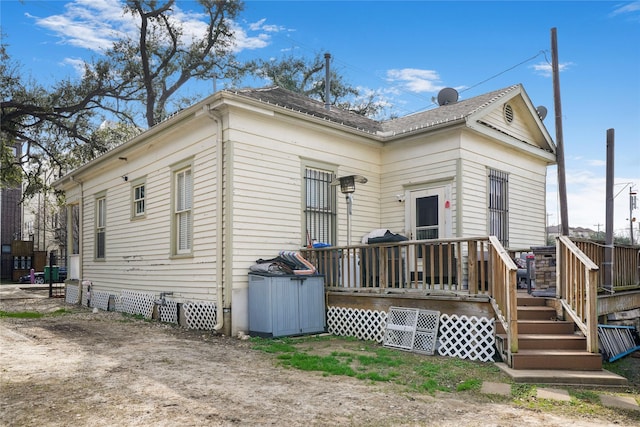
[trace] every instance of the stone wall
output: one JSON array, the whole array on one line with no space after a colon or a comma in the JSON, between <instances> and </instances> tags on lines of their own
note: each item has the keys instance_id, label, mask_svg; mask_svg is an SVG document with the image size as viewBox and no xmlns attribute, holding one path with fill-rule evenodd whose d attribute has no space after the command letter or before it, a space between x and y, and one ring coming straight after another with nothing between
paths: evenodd
<instances>
[{"instance_id":1,"label":"stone wall","mask_svg":"<svg viewBox=\"0 0 640 427\"><path fill-rule=\"evenodd\" d=\"M533 247L532 249L535 259L535 288L538 290L545 290L556 287L556 246L545 246L543 247Z\"/></svg>"}]
</instances>

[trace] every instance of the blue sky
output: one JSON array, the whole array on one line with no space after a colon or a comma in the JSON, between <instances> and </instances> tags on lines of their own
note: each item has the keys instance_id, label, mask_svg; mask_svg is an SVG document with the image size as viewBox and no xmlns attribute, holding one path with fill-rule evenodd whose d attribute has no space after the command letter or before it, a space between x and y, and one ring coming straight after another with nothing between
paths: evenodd
<instances>
[{"instance_id":1,"label":"blue sky","mask_svg":"<svg viewBox=\"0 0 640 427\"><path fill-rule=\"evenodd\" d=\"M290 54L311 57L318 53L331 52L333 66L349 83L366 91L374 91L391 104L389 111L399 115L434 108L432 98L444 87L455 87L465 99L521 82L535 105L544 105L550 111L544 123L555 140L553 89L550 68L550 28L557 28L567 185L570 226L604 230L605 214L606 130L615 129L615 194L615 233L629 236L629 185L640 191L640 1L474 1L470 2L450 1L248 1L234 25L238 39L237 53L240 59L277 58ZM118 0L35 1L1 0L0 12L3 37L11 57L22 62L24 74L46 84L65 76L75 76L82 60L97 56L115 35L133 30L132 22L122 17ZM559 223L555 166L549 169L547 210L550 224ZM192 1L177 1L183 18L195 32L198 27L197 17L188 13L196 3ZM213 83L190 84L185 93L205 98L213 89ZM216 88L223 88L226 82L219 81ZM632 213L640 220L640 209ZM269 82L252 82L253 85L265 85Z\"/></svg>"}]
</instances>

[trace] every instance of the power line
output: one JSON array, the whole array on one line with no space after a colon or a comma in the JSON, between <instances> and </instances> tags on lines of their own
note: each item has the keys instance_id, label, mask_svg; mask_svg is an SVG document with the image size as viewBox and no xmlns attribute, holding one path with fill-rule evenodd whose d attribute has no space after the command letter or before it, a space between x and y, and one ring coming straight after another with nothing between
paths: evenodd
<instances>
[{"instance_id":1,"label":"power line","mask_svg":"<svg viewBox=\"0 0 640 427\"><path fill-rule=\"evenodd\" d=\"M535 55L517 64L498 73L469 87L465 89L460 91L460 93L467 91L478 86L487 82L520 66L524 64L533 60L543 54L548 63L548 59L546 57L546 51L542 50Z\"/></svg>"},{"instance_id":2,"label":"power line","mask_svg":"<svg viewBox=\"0 0 640 427\"><path fill-rule=\"evenodd\" d=\"M539 50L536 54L524 60L474 84L458 92L461 93L468 91L498 77L523 65L543 55L547 64L551 64L547 56L548 50ZM388 82L383 78L370 72L370 70L364 69L339 58L341 57L332 56L334 63L340 64L361 74L371 76L375 79L380 81L386 85ZM397 90L405 95L409 95L427 103L427 106L423 109L410 112L408 114L423 110L436 105L430 97L426 97L399 87ZM310 54L317 54L318 52L308 45L290 37L283 37L276 33L275 38L285 40L304 50Z\"/></svg>"}]
</instances>

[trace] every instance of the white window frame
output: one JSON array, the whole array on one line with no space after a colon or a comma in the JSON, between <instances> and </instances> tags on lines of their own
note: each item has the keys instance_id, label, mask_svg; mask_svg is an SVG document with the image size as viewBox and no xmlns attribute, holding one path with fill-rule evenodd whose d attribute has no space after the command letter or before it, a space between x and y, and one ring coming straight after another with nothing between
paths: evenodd
<instances>
[{"instance_id":1,"label":"white window frame","mask_svg":"<svg viewBox=\"0 0 640 427\"><path fill-rule=\"evenodd\" d=\"M146 217L147 201L147 195L146 180L144 177L131 182L131 220L141 219ZM142 189L142 195L138 194L138 189Z\"/></svg>"},{"instance_id":2,"label":"white window frame","mask_svg":"<svg viewBox=\"0 0 640 427\"><path fill-rule=\"evenodd\" d=\"M174 166L172 174L172 238L173 256L191 256L193 252L193 221L194 217L193 213L194 171L193 164L189 161Z\"/></svg>"},{"instance_id":3,"label":"white window frame","mask_svg":"<svg viewBox=\"0 0 640 427\"><path fill-rule=\"evenodd\" d=\"M94 257L97 260L106 260L106 231L107 211L106 196L105 192L95 196L95 234Z\"/></svg>"},{"instance_id":4,"label":"white window frame","mask_svg":"<svg viewBox=\"0 0 640 427\"><path fill-rule=\"evenodd\" d=\"M303 240L303 246L307 246L309 239L333 245L337 244L337 206L336 187L329 184L336 176L335 167L317 162L305 162L302 167L303 181Z\"/></svg>"}]
</instances>

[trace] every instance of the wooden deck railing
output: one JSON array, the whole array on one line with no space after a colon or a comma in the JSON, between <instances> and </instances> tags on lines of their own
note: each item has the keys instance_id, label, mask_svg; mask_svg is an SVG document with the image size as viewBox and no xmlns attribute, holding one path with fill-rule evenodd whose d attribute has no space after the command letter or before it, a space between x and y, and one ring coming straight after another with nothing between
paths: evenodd
<instances>
[{"instance_id":1,"label":"wooden deck railing","mask_svg":"<svg viewBox=\"0 0 640 427\"><path fill-rule=\"evenodd\" d=\"M497 285L493 287L493 297L492 302L498 318L501 322L507 334L507 343L510 353L517 353L519 347L518 343L517 312L517 266L495 236L489 237L491 251L492 267L491 274L494 276L492 282Z\"/></svg>"},{"instance_id":2,"label":"wooden deck railing","mask_svg":"<svg viewBox=\"0 0 640 427\"><path fill-rule=\"evenodd\" d=\"M597 320L597 294L599 275L599 268L573 241L566 236L559 236L557 243L557 269L556 273L557 287L557 292L564 309L585 335L587 343L587 352L598 353Z\"/></svg>"},{"instance_id":3,"label":"wooden deck railing","mask_svg":"<svg viewBox=\"0 0 640 427\"><path fill-rule=\"evenodd\" d=\"M636 289L640 288L640 249L636 246L623 245L615 244L613 250L613 264L612 268L613 274L613 291ZM605 269L602 268L605 258L605 244L587 240L574 238L572 240L578 248L598 266L600 267L599 280L600 285L605 283L604 277Z\"/></svg>"},{"instance_id":4,"label":"wooden deck railing","mask_svg":"<svg viewBox=\"0 0 640 427\"><path fill-rule=\"evenodd\" d=\"M319 274L324 274L326 291L347 292L390 293L456 294L468 296L485 296L490 299L508 336L510 352L517 352L517 267L507 252L495 237L408 241L308 249L302 250L304 257L314 264Z\"/></svg>"}]
</instances>

